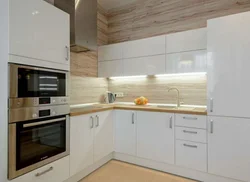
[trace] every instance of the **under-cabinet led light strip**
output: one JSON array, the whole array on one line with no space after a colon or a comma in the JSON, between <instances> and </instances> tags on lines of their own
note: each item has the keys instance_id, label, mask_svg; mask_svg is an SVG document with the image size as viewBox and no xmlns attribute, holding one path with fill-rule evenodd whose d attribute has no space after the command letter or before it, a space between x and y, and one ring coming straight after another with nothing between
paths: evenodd
<instances>
[{"instance_id":1,"label":"under-cabinet led light strip","mask_svg":"<svg viewBox=\"0 0 250 182\"><path fill-rule=\"evenodd\" d=\"M197 72L195 73L182 73L170 74L166 74L152 75L152 76L157 78L160 77L165 77L180 76L196 76L194 75L200 76L208 74L205 72ZM144 75L139 75L137 76L125 76L111 77L108 79L131 79L135 78L133 79L140 78L146 78L150 76Z\"/></svg>"}]
</instances>

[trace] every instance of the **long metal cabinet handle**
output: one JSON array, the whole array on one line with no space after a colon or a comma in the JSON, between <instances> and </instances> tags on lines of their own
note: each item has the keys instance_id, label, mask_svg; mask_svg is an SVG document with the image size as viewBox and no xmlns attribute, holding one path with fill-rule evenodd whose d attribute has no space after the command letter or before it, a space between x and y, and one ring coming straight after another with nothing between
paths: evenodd
<instances>
[{"instance_id":1,"label":"long metal cabinet handle","mask_svg":"<svg viewBox=\"0 0 250 182\"><path fill-rule=\"evenodd\" d=\"M183 117L183 119L190 120L197 120L199 118L195 117L185 117L187 116Z\"/></svg>"},{"instance_id":2,"label":"long metal cabinet handle","mask_svg":"<svg viewBox=\"0 0 250 182\"><path fill-rule=\"evenodd\" d=\"M213 112L213 98L210 98L210 112Z\"/></svg>"},{"instance_id":3,"label":"long metal cabinet handle","mask_svg":"<svg viewBox=\"0 0 250 182\"><path fill-rule=\"evenodd\" d=\"M198 148L198 146L194 145L183 144L183 146L193 148Z\"/></svg>"},{"instance_id":4,"label":"long metal cabinet handle","mask_svg":"<svg viewBox=\"0 0 250 182\"><path fill-rule=\"evenodd\" d=\"M183 130L184 133L197 134L199 133L197 132L191 131Z\"/></svg>"},{"instance_id":5,"label":"long metal cabinet handle","mask_svg":"<svg viewBox=\"0 0 250 182\"><path fill-rule=\"evenodd\" d=\"M93 129L94 127L94 120L93 116L90 117L91 121L91 127L89 128Z\"/></svg>"},{"instance_id":6,"label":"long metal cabinet handle","mask_svg":"<svg viewBox=\"0 0 250 182\"><path fill-rule=\"evenodd\" d=\"M67 62L69 59L69 47L67 46L65 46L66 50L66 57L65 58Z\"/></svg>"},{"instance_id":7,"label":"long metal cabinet handle","mask_svg":"<svg viewBox=\"0 0 250 182\"><path fill-rule=\"evenodd\" d=\"M66 117L61 118L55 119L45 121L32 123L26 124L23 125L23 128L31 127L45 124L53 123L66 120Z\"/></svg>"},{"instance_id":8,"label":"long metal cabinet handle","mask_svg":"<svg viewBox=\"0 0 250 182\"><path fill-rule=\"evenodd\" d=\"M135 117L135 113L133 111L132 114L132 124L136 123L135 122L135 118L133 117Z\"/></svg>"},{"instance_id":9,"label":"long metal cabinet handle","mask_svg":"<svg viewBox=\"0 0 250 182\"><path fill-rule=\"evenodd\" d=\"M213 134L214 130L213 124L213 120L211 120L210 125L210 133Z\"/></svg>"},{"instance_id":10,"label":"long metal cabinet handle","mask_svg":"<svg viewBox=\"0 0 250 182\"><path fill-rule=\"evenodd\" d=\"M174 117L170 116L169 121L169 128L171 128L172 130L173 126L173 118Z\"/></svg>"},{"instance_id":11,"label":"long metal cabinet handle","mask_svg":"<svg viewBox=\"0 0 250 182\"><path fill-rule=\"evenodd\" d=\"M96 127L99 127L99 117L100 116L96 115L97 123L96 122Z\"/></svg>"},{"instance_id":12,"label":"long metal cabinet handle","mask_svg":"<svg viewBox=\"0 0 250 182\"><path fill-rule=\"evenodd\" d=\"M53 170L53 167L50 167L50 168L40 173L36 173L35 176L38 177L47 173Z\"/></svg>"}]
</instances>

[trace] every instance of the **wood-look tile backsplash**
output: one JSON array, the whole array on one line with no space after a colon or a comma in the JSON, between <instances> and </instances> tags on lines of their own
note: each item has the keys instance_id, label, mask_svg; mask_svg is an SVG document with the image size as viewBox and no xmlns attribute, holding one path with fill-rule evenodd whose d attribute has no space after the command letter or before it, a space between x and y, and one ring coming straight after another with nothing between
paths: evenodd
<instances>
[{"instance_id":1,"label":"wood-look tile backsplash","mask_svg":"<svg viewBox=\"0 0 250 182\"><path fill-rule=\"evenodd\" d=\"M168 87L177 87L180 91L180 100L183 104L192 105L206 105L206 75L198 75L193 76L182 76L160 77L159 78L155 77L126 79L109 79L109 90L113 92L123 92L125 96L122 98L117 98L117 102L133 102L135 98L142 96L147 97L151 103L175 104L177 100L177 95L176 91L172 90L173 91L168 92Z\"/></svg>"}]
</instances>

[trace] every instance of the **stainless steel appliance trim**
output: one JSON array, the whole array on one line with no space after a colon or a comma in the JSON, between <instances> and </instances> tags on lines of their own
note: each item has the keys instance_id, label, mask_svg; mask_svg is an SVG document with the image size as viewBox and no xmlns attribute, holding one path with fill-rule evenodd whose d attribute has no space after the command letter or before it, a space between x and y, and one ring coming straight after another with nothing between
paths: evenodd
<instances>
[{"instance_id":1,"label":"stainless steel appliance trim","mask_svg":"<svg viewBox=\"0 0 250 182\"><path fill-rule=\"evenodd\" d=\"M20 122L24 121L37 119L42 118L47 118L53 116L55 116L66 115L70 113L70 109L69 105L65 104L67 105L46 106L42 107L29 107L25 108L9 109L9 123ZM45 117L39 117L39 111L43 111L44 110L50 110L50 115Z\"/></svg>"},{"instance_id":2,"label":"stainless steel appliance trim","mask_svg":"<svg viewBox=\"0 0 250 182\"><path fill-rule=\"evenodd\" d=\"M59 105L64 104L68 104L69 102L69 97L31 97L29 98L10 98L9 101L9 107L10 109L26 107L30 107L45 106ZM41 98L50 98L51 102L50 104L39 104L39 99Z\"/></svg>"},{"instance_id":3,"label":"stainless steel appliance trim","mask_svg":"<svg viewBox=\"0 0 250 182\"><path fill-rule=\"evenodd\" d=\"M53 169L52 165L50 168L42 172L38 173L37 172L35 176L38 177L47 173L53 170Z\"/></svg>"},{"instance_id":4,"label":"stainless steel appliance trim","mask_svg":"<svg viewBox=\"0 0 250 182\"><path fill-rule=\"evenodd\" d=\"M67 115L66 118L66 151L62 153L44 160L37 163L29 166L20 170L16 171L16 124L9 124L9 157L8 155L9 160L8 169L9 169L8 178L9 179L11 180L17 177L27 173L43 166L53 162L62 158L69 155L70 153L70 122L69 115Z\"/></svg>"},{"instance_id":5,"label":"stainless steel appliance trim","mask_svg":"<svg viewBox=\"0 0 250 182\"><path fill-rule=\"evenodd\" d=\"M67 118L60 118L58 119L54 119L46 121L32 123L26 124L23 125L24 128L36 126L46 124L53 123L65 120Z\"/></svg>"}]
</instances>

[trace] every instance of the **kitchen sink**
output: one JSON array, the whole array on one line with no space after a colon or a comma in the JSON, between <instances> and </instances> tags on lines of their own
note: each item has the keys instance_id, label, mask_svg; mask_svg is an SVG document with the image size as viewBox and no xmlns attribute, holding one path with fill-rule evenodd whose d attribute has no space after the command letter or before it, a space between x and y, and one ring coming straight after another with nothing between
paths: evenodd
<instances>
[{"instance_id":1,"label":"kitchen sink","mask_svg":"<svg viewBox=\"0 0 250 182\"><path fill-rule=\"evenodd\" d=\"M180 106L182 107L171 106L157 105L158 108L163 108L177 110L193 110L196 108L190 107L184 107Z\"/></svg>"},{"instance_id":2,"label":"kitchen sink","mask_svg":"<svg viewBox=\"0 0 250 182\"><path fill-rule=\"evenodd\" d=\"M161 105L157 105L158 108L162 108L171 109L177 109L177 107L175 106L167 106Z\"/></svg>"}]
</instances>

